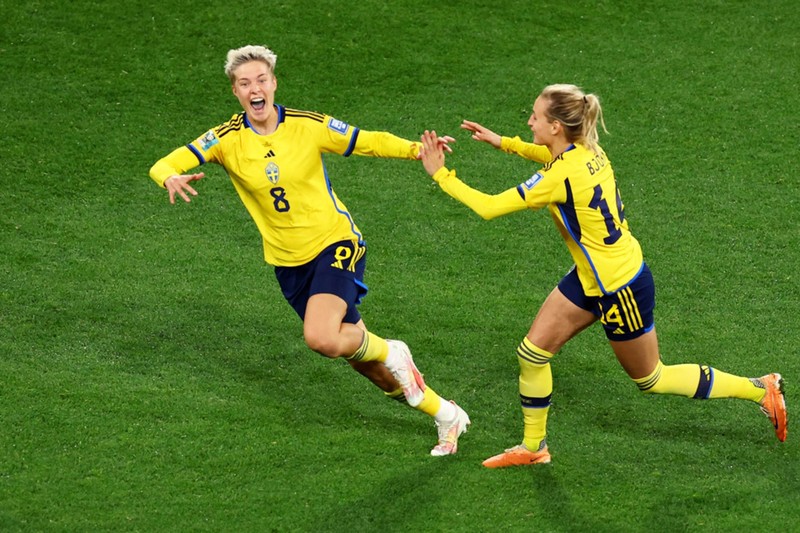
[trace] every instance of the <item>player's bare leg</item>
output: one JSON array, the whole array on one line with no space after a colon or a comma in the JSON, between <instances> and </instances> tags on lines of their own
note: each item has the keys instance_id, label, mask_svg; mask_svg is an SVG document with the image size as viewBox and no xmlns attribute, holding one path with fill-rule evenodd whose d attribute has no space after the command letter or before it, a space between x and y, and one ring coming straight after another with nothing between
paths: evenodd
<instances>
[{"instance_id":1,"label":"player's bare leg","mask_svg":"<svg viewBox=\"0 0 800 533\"><path fill-rule=\"evenodd\" d=\"M609 341L610 344L619 362L631 379L639 379L649 375L655 370L660 358L657 335L654 327L648 332L634 339L622 341Z\"/></svg>"},{"instance_id":2,"label":"player's bare leg","mask_svg":"<svg viewBox=\"0 0 800 533\"><path fill-rule=\"evenodd\" d=\"M337 295L322 293L312 295L308 301L303 322L304 326L304 339L309 348L322 355L330 358L347 357L356 352L363 340L364 330L357 325L343 322L347 309L347 303Z\"/></svg>"},{"instance_id":3,"label":"player's bare leg","mask_svg":"<svg viewBox=\"0 0 800 533\"><path fill-rule=\"evenodd\" d=\"M552 290L539 310L527 335L528 339L537 346L554 354L558 352L568 341L595 322L597 318L594 314L579 307L573 303L556 287Z\"/></svg>"},{"instance_id":4,"label":"player's bare leg","mask_svg":"<svg viewBox=\"0 0 800 533\"><path fill-rule=\"evenodd\" d=\"M410 350L402 341L387 341L368 332L363 321L353 324L343 322L347 309L347 303L337 296L330 294L314 294L308 301L304 323L304 337L307 345L314 351L331 358L345 357L352 368L363 375L392 398L403 402L435 418L439 437L437 444L432 451L432 455L448 455L456 453L459 436L465 432L470 422L467 413L453 402L444 401L435 391L426 385L412 358Z\"/></svg>"}]
</instances>

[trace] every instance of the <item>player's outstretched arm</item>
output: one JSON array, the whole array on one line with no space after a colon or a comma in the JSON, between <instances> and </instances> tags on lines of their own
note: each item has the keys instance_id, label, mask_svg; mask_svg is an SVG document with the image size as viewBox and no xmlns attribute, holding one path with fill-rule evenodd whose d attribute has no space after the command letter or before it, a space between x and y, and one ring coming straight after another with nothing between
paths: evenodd
<instances>
[{"instance_id":1,"label":"player's outstretched arm","mask_svg":"<svg viewBox=\"0 0 800 533\"><path fill-rule=\"evenodd\" d=\"M164 186L169 193L169 199L171 204L175 203L176 194L183 198L186 203L190 202L191 200L187 193L191 194L193 196L197 196L197 192L190 184L191 182L199 180L204 177L204 173L200 173L181 175L175 175L171 176L164 182Z\"/></svg>"},{"instance_id":2,"label":"player's outstretched arm","mask_svg":"<svg viewBox=\"0 0 800 533\"><path fill-rule=\"evenodd\" d=\"M478 123L466 120L462 121L461 128L470 131L472 134L472 139L479 141L485 142L500 150L502 140L501 136Z\"/></svg>"}]
</instances>

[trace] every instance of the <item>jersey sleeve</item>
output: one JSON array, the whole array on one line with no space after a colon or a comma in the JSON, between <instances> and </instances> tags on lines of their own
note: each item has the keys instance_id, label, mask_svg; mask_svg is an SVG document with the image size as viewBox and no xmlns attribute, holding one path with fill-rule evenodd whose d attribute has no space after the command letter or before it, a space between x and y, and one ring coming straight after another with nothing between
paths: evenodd
<instances>
[{"instance_id":1,"label":"jersey sleeve","mask_svg":"<svg viewBox=\"0 0 800 533\"><path fill-rule=\"evenodd\" d=\"M527 206L532 209L539 209L547 206L551 204L558 204L566 202L566 190L563 183L563 178L558 172L541 170L522 183L517 186L516 190Z\"/></svg>"},{"instance_id":2,"label":"jersey sleeve","mask_svg":"<svg viewBox=\"0 0 800 533\"><path fill-rule=\"evenodd\" d=\"M318 139L321 148L324 152L337 153L346 157L355 154L355 155L387 158L416 159L420 149L421 143L403 139L387 132L381 132L365 131L325 114L323 121L318 130Z\"/></svg>"},{"instance_id":3,"label":"jersey sleeve","mask_svg":"<svg viewBox=\"0 0 800 533\"><path fill-rule=\"evenodd\" d=\"M155 163L150 170L149 175L159 186L164 187L164 183L170 176L182 174L207 162L214 162L221 163L221 153L216 130L212 129L185 146L179 147Z\"/></svg>"},{"instance_id":4,"label":"jersey sleeve","mask_svg":"<svg viewBox=\"0 0 800 533\"><path fill-rule=\"evenodd\" d=\"M517 136L512 138L506 137L501 137L501 150L506 153L517 155L527 159L542 163L546 163L552 161L552 155L546 146L529 143L523 141Z\"/></svg>"},{"instance_id":5,"label":"jersey sleeve","mask_svg":"<svg viewBox=\"0 0 800 533\"><path fill-rule=\"evenodd\" d=\"M386 132L360 131L352 153L357 155L377 157L405 159L416 159L421 147L421 143L407 140Z\"/></svg>"},{"instance_id":6,"label":"jersey sleeve","mask_svg":"<svg viewBox=\"0 0 800 533\"><path fill-rule=\"evenodd\" d=\"M463 183L456 175L455 171L443 167L434 174L433 178L446 193L467 206L484 219L489 220L507 214L525 209L527 205L516 189L512 188L496 195L490 195L477 190Z\"/></svg>"}]
</instances>

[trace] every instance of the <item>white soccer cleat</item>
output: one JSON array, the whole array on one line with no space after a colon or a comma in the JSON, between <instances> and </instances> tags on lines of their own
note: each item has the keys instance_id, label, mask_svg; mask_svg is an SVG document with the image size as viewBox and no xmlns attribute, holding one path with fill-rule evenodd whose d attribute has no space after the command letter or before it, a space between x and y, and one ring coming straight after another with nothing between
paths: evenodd
<instances>
[{"instance_id":1,"label":"white soccer cleat","mask_svg":"<svg viewBox=\"0 0 800 533\"><path fill-rule=\"evenodd\" d=\"M424 399L425 384L422 375L418 370L414 362L408 346L404 342L396 340L387 340L390 352L394 355L399 363L396 367L387 367L400 384L407 402L410 406L415 407L419 405Z\"/></svg>"},{"instance_id":2,"label":"white soccer cleat","mask_svg":"<svg viewBox=\"0 0 800 533\"><path fill-rule=\"evenodd\" d=\"M450 402L456 408L456 416L452 422L440 424L437 420L436 424L438 435L438 443L431 451L431 456L443 456L455 454L458 448L458 440L461 435L466 432L471 422L466 412L452 400Z\"/></svg>"}]
</instances>

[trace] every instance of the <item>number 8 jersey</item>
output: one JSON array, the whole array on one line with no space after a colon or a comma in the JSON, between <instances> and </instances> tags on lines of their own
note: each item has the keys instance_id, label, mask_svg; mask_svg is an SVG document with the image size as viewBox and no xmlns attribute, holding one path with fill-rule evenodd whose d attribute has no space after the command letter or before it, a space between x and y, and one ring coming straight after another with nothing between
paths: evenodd
<instances>
[{"instance_id":1,"label":"number 8 jersey","mask_svg":"<svg viewBox=\"0 0 800 533\"><path fill-rule=\"evenodd\" d=\"M265 261L276 266L295 266L307 263L332 243L344 240L363 242L362 236L345 205L337 197L328 178L322 157L323 153L414 159L419 151L419 144L382 132L364 131L324 114L295 110L276 105L278 116L278 128L270 135L262 135L253 130L244 112L235 115L228 121L210 130L184 147L179 148L160 160L151 168L150 175L162 187L167 178L209 162L217 163L225 168L245 206L258 227L263 240Z\"/></svg>"}]
</instances>

